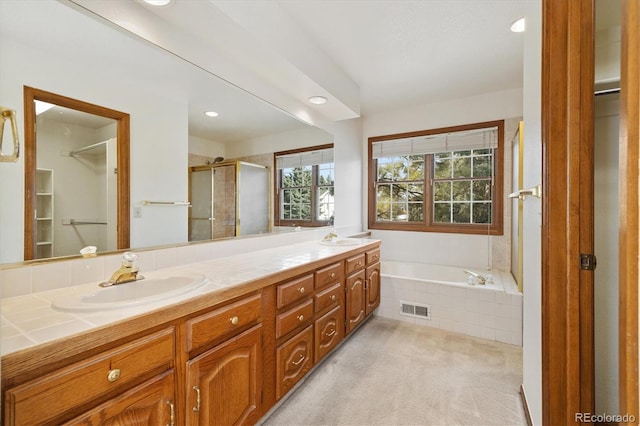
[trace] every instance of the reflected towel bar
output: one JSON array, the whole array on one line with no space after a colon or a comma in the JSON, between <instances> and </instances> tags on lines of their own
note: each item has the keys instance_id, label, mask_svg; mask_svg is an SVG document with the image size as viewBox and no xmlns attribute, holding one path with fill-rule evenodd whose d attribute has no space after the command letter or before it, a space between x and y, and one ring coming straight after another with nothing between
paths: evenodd
<instances>
[{"instance_id":1,"label":"reflected towel bar","mask_svg":"<svg viewBox=\"0 0 640 426\"><path fill-rule=\"evenodd\" d=\"M0 107L0 118L1 122L0 127L0 162L17 162L19 155L19 140L15 115L15 111L4 107ZM2 144L4 137L4 123L8 120L11 128L11 132L13 140L13 152L10 154L2 154Z\"/></svg>"},{"instance_id":2,"label":"reflected towel bar","mask_svg":"<svg viewBox=\"0 0 640 426\"><path fill-rule=\"evenodd\" d=\"M69 225L105 225L109 224L107 222L91 221L80 221L73 219L69 219ZM67 223L62 223L65 224Z\"/></svg>"},{"instance_id":3,"label":"reflected towel bar","mask_svg":"<svg viewBox=\"0 0 640 426\"><path fill-rule=\"evenodd\" d=\"M143 199L142 204L146 206L149 205L167 205L182 206L186 206L191 207L191 203L190 202L182 201L154 201L144 200Z\"/></svg>"}]
</instances>

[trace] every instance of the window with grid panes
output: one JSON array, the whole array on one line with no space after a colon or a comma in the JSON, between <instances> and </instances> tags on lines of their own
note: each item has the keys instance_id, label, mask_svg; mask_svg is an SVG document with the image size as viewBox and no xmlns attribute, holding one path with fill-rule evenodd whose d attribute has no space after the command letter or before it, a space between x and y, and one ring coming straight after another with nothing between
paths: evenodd
<instances>
[{"instance_id":1,"label":"window with grid panes","mask_svg":"<svg viewBox=\"0 0 640 426\"><path fill-rule=\"evenodd\" d=\"M369 138L369 159L372 187L369 192L369 228L374 229L390 229L445 232L502 234L502 141L504 130L503 120L454 127Z\"/></svg>"},{"instance_id":2,"label":"window with grid panes","mask_svg":"<svg viewBox=\"0 0 640 426\"><path fill-rule=\"evenodd\" d=\"M334 181L333 144L299 150L275 153L277 189L275 207L276 205L276 224L288 226L322 226L332 224L334 219Z\"/></svg>"}]
</instances>

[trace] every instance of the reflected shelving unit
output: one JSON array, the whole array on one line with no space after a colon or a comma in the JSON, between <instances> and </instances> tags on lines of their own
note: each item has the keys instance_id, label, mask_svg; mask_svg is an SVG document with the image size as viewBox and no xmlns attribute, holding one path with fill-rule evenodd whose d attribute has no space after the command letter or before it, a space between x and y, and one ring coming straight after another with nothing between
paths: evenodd
<instances>
[{"instance_id":1,"label":"reflected shelving unit","mask_svg":"<svg viewBox=\"0 0 640 426\"><path fill-rule=\"evenodd\" d=\"M36 259L53 257L54 241L54 234L53 230L54 226L54 171L49 169L39 169L36 170L36 195L37 199L36 214L36 233L37 237L36 244Z\"/></svg>"}]
</instances>

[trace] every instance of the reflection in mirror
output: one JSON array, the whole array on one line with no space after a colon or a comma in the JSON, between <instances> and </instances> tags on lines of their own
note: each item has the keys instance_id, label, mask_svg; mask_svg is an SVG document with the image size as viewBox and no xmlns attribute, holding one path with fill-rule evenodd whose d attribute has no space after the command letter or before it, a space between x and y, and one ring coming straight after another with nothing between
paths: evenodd
<instances>
[{"instance_id":1,"label":"reflection in mirror","mask_svg":"<svg viewBox=\"0 0 640 426\"><path fill-rule=\"evenodd\" d=\"M191 206L189 213L189 241L198 241L244 235L263 234L271 231L272 225L270 210L270 172L267 167L242 161L218 162L214 161L212 165L189 167L189 199Z\"/></svg>"},{"instance_id":2,"label":"reflection in mirror","mask_svg":"<svg viewBox=\"0 0 640 426\"><path fill-rule=\"evenodd\" d=\"M279 226L301 226L308 227L333 225L335 216L334 187L335 182L334 167L333 144L279 152L275 152L276 194L275 202L277 222Z\"/></svg>"},{"instance_id":3,"label":"reflection in mirror","mask_svg":"<svg viewBox=\"0 0 640 426\"><path fill-rule=\"evenodd\" d=\"M99 252L129 247L129 148L129 115L121 112L29 87L24 87L25 111L25 260L46 258L76 254L84 247L95 246Z\"/></svg>"},{"instance_id":4,"label":"reflection in mirror","mask_svg":"<svg viewBox=\"0 0 640 426\"><path fill-rule=\"evenodd\" d=\"M169 51L161 49L135 34L115 27L98 16L56 0L40 0L36 2L0 1L0 53L0 91L3 105L19 111L23 109L25 84L55 93L127 112L130 116L130 157L118 159L130 161L130 187L119 188L123 201L131 206L119 208L119 227L129 238L122 238L116 247L136 249L187 243L190 239L188 227L188 209L183 206L144 205L143 200L185 202L189 197L189 167L204 165L219 157L259 164L273 170L275 152L331 143L333 136L298 120L249 93L220 79L208 70L198 67ZM22 158L13 167L0 168L0 258L3 263L14 263L35 258L36 249L24 240L25 232L33 234L36 228L32 218L37 205L34 186L37 158ZM17 114L18 128L36 119L35 111L28 107L25 114ZM87 219L94 218L66 214L55 218L61 225L63 219ZM269 217L273 225L274 203L271 196ZM203 111L218 111L219 117L206 117ZM63 239L54 237L54 247L60 247ZM75 226L82 233L92 225ZM54 176L54 183L58 188L58 176ZM25 127L25 135L34 131ZM118 165L118 179L123 168Z\"/></svg>"}]
</instances>

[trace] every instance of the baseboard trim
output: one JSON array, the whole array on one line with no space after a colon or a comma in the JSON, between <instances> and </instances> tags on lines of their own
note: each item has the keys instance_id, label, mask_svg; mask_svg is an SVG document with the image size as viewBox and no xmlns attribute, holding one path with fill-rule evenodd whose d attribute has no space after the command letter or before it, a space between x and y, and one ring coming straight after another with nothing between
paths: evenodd
<instances>
[{"instance_id":1,"label":"baseboard trim","mask_svg":"<svg viewBox=\"0 0 640 426\"><path fill-rule=\"evenodd\" d=\"M526 419L529 426L533 426L532 418L531 415L527 401L527 400L523 384L521 384L520 389L520 394L523 407L525 414Z\"/></svg>"}]
</instances>

